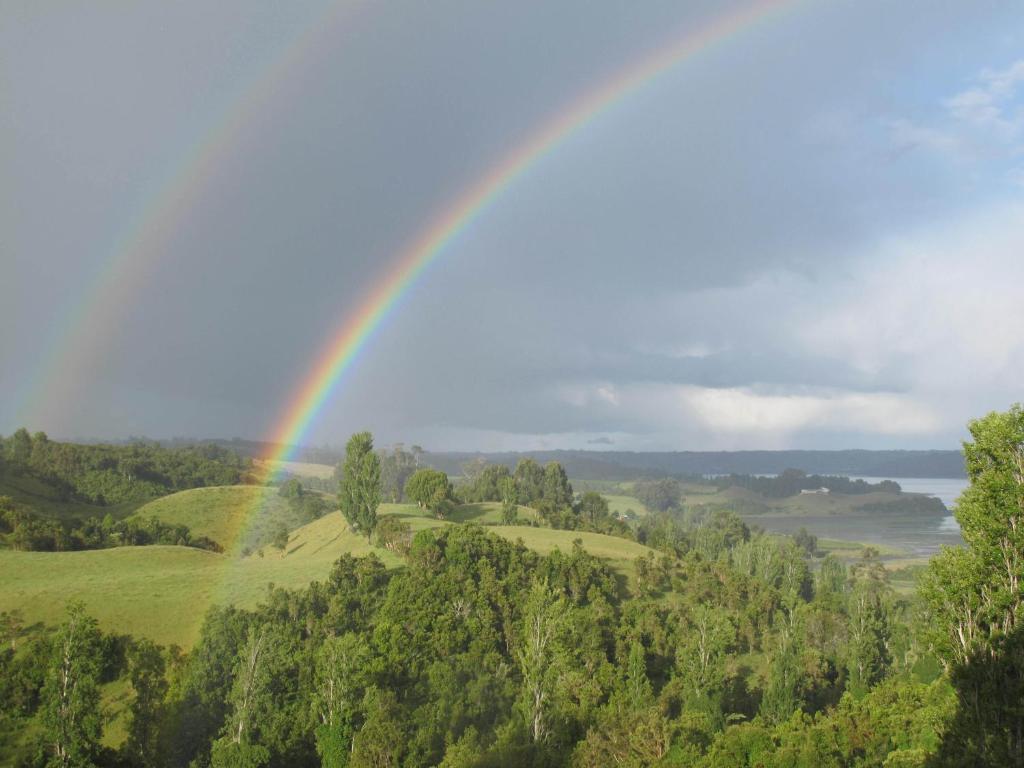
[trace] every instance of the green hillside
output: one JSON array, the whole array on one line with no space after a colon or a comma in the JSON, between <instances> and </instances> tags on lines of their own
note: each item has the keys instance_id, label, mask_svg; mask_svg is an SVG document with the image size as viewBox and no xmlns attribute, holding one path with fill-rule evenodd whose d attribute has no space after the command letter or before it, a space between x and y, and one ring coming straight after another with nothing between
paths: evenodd
<instances>
[{"instance_id":1,"label":"green hillside","mask_svg":"<svg viewBox=\"0 0 1024 768\"><path fill-rule=\"evenodd\" d=\"M206 536L219 544L227 551L255 550L271 540L276 529L281 526L290 531L310 522L309 518L280 495L277 488L244 485L192 489L180 492L151 501L138 509L132 517L139 519L154 517L166 523L186 525L194 536Z\"/></svg>"},{"instance_id":2,"label":"green hillside","mask_svg":"<svg viewBox=\"0 0 1024 768\"><path fill-rule=\"evenodd\" d=\"M335 469L333 465L315 463L309 462L289 461L263 460L253 460L256 467L268 470L282 472L292 476L303 478L313 478L323 480L330 480L334 478Z\"/></svg>"},{"instance_id":3,"label":"green hillside","mask_svg":"<svg viewBox=\"0 0 1024 768\"><path fill-rule=\"evenodd\" d=\"M206 608L216 602L253 608L262 598L269 583L292 589L326 577L341 554L365 555L373 550L389 567L401 566L402 559L354 534L335 512L293 531L283 552L268 546L247 557L176 546L123 547L111 549L61 553L0 551L0 611L20 609L28 621L58 622L68 601L81 599L104 628L189 647L195 639ZM139 514L180 515L178 519L207 536L221 535L228 542L249 504L270 496L275 490L242 486L183 492L146 506ZM651 550L632 541L597 534L521 526L492 526L487 529L511 541L522 539L526 546L544 554L558 548L568 552L579 538L589 552L609 559L610 565L631 580L633 559ZM426 517L413 505L382 505L381 514L401 514L415 531L456 523ZM495 512L487 504L462 507L462 516L485 520Z\"/></svg>"},{"instance_id":4,"label":"green hillside","mask_svg":"<svg viewBox=\"0 0 1024 768\"><path fill-rule=\"evenodd\" d=\"M644 504L634 497L629 495L621 494L601 493L609 505L609 512L615 515L621 516L630 511L640 518L650 513Z\"/></svg>"},{"instance_id":5,"label":"green hillside","mask_svg":"<svg viewBox=\"0 0 1024 768\"><path fill-rule=\"evenodd\" d=\"M502 521L501 514L501 502L478 502L460 505L448 516L447 521L457 523L466 523L471 522L483 525L500 525ZM408 503L404 504L382 504L380 508L380 514L395 514L410 522L415 519L422 518L433 519L427 510L419 508L416 504ZM534 509L520 505L516 508L519 521L527 523L540 523L540 517Z\"/></svg>"}]
</instances>

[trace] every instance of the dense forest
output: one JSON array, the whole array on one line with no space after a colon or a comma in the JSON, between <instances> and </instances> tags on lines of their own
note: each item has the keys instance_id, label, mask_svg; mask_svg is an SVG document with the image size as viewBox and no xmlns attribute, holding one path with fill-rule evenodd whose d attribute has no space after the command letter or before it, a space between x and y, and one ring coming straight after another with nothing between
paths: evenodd
<instances>
[{"instance_id":1,"label":"dense forest","mask_svg":"<svg viewBox=\"0 0 1024 768\"><path fill-rule=\"evenodd\" d=\"M140 546L156 544L187 546L220 551L219 545L205 537L192 535L187 526L169 524L153 518L141 520L115 520L109 513L102 518L92 517L84 519L55 520L22 509L8 497L0 495L0 541L18 551L67 551L110 548L117 546Z\"/></svg>"},{"instance_id":2,"label":"dense forest","mask_svg":"<svg viewBox=\"0 0 1024 768\"><path fill-rule=\"evenodd\" d=\"M142 520L120 519L141 503L179 490L217 485L232 485L248 479L252 462L215 445L168 448L147 442L128 445L86 445L53 441L40 431L32 435L21 429L0 442L0 539L14 550L58 551L158 544L180 545L219 550L217 544L205 538L193 536L185 525L169 525L154 519Z\"/></svg>"},{"instance_id":3,"label":"dense forest","mask_svg":"<svg viewBox=\"0 0 1024 768\"><path fill-rule=\"evenodd\" d=\"M251 468L251 462L224 448L214 445L165 448L157 444L140 442L127 445L89 445L52 441L42 431L31 435L24 429L20 429L7 438L0 437L0 473L31 476L45 483L67 501L74 500L101 506L151 499L175 491L214 485L228 485L242 482Z\"/></svg>"},{"instance_id":4,"label":"dense forest","mask_svg":"<svg viewBox=\"0 0 1024 768\"><path fill-rule=\"evenodd\" d=\"M581 546L544 556L469 523L421 531L410 539L401 568L388 570L376 556L342 556L326 579L294 591L271 587L257 610L217 607L207 613L197 644L188 652L104 632L75 604L58 628L26 627L16 614L0 622L7 639L0 660L3 732L26 728L37 734L35 752L22 758L25 765L288 766L847 766L1024 765L1024 653L1016 620L1021 611L1024 568L1024 413L1019 407L972 422L965 454L971 484L956 509L967 547L947 550L932 560L915 595L895 592L884 564L869 547L852 566L817 553L813 537L790 538L754 531L733 513L717 511L697 520L672 509L646 519L637 536L658 552L638 561L630 582ZM588 513L556 464L536 469L482 471L472 483L456 489L442 472L421 467L407 476L401 490L418 504L439 506L454 494L502 495L510 508L526 499L588 524ZM377 514L384 492L381 457L367 432L352 437L339 473L338 506L355 531L372 538L389 517ZM100 746L105 723L99 687L120 679L133 689L126 739L118 749Z\"/></svg>"}]
</instances>

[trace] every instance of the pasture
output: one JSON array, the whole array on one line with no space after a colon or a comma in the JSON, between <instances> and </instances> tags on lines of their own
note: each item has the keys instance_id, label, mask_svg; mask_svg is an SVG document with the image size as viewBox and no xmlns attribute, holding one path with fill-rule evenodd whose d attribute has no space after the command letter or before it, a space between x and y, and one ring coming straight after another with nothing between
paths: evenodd
<instances>
[{"instance_id":1,"label":"pasture","mask_svg":"<svg viewBox=\"0 0 1024 768\"><path fill-rule=\"evenodd\" d=\"M0 611L20 609L28 622L58 623L68 602L80 600L105 630L129 633L188 648L196 639L204 612L215 603L254 607L264 596L269 584L293 589L327 577L333 564L344 552L359 556L374 552L389 567L401 567L402 559L353 532L336 511L292 531L284 551L265 545L244 558L237 547L221 554L188 547L170 546L125 547L74 552L24 552L0 549ZM248 512L259 502L276 497L276 489L239 486L182 492L149 504L139 513L187 523L195 531L219 541L231 541ZM559 548L568 553L577 538L591 554L608 559L610 565L631 583L634 558L651 550L635 542L598 534L533 527L489 525L488 530L511 541L522 540L525 546L544 554ZM463 505L446 521L438 521L413 505L381 505L380 515L399 514L416 531L466 522L493 523L500 520L500 504ZM521 507L520 516L528 520L535 511Z\"/></svg>"}]
</instances>

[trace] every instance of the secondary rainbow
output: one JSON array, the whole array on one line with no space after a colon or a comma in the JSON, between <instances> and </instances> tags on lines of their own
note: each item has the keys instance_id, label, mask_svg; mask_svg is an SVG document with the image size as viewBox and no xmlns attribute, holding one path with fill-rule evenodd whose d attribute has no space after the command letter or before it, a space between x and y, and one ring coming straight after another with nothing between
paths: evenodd
<instances>
[{"instance_id":1,"label":"secondary rainbow","mask_svg":"<svg viewBox=\"0 0 1024 768\"><path fill-rule=\"evenodd\" d=\"M799 3L792 0L761 0L719 17L686 34L585 94L523 141L458 198L410 242L393 267L352 315L348 315L317 358L314 366L285 409L269 442L272 448L264 458L274 462L292 459L318 415L378 328L428 266L514 182L584 126L645 84L692 57Z\"/></svg>"},{"instance_id":2,"label":"secondary rainbow","mask_svg":"<svg viewBox=\"0 0 1024 768\"><path fill-rule=\"evenodd\" d=\"M190 214L200 206L206 193L217 181L226 162L282 96L292 91L288 86L298 73L311 68L311 58L337 44L339 33L352 29L351 17L369 6L354 0L327 0L322 10L311 15L270 58L269 62L250 76L222 108L205 121L205 129L177 153L162 177L156 180L146 194L139 195L140 205L127 218L75 301L70 303L52 326L52 338L42 346L44 355L15 401L19 414L31 424L60 423L60 409L74 405L75 391L84 376L103 361L95 340L109 338L111 330L124 321L154 266L166 255L166 244Z\"/></svg>"}]
</instances>

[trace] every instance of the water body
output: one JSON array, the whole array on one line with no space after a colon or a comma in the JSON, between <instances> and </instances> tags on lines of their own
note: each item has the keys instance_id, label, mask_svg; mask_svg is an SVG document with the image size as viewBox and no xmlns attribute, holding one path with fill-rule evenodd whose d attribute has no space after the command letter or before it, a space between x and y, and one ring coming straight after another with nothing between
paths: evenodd
<instances>
[{"instance_id":1,"label":"water body","mask_svg":"<svg viewBox=\"0 0 1024 768\"><path fill-rule=\"evenodd\" d=\"M903 491L913 493L921 493L939 498L948 509L952 509L958 496L962 493L969 483L966 478L894 478L893 480L899 483ZM861 479L871 483L877 483L890 478L868 477L861 476L850 479Z\"/></svg>"},{"instance_id":2,"label":"water body","mask_svg":"<svg viewBox=\"0 0 1024 768\"><path fill-rule=\"evenodd\" d=\"M932 556L944 545L957 546L963 544L958 525L952 515L909 513L891 513L866 512L853 514L783 516L761 515L747 517L748 522L778 533L795 533L801 526L820 538L844 539L895 547L915 556ZM969 482L965 479L895 478L905 492L920 493L938 497L948 509L952 508L956 499ZM861 477L867 481L876 483L889 478Z\"/></svg>"}]
</instances>

